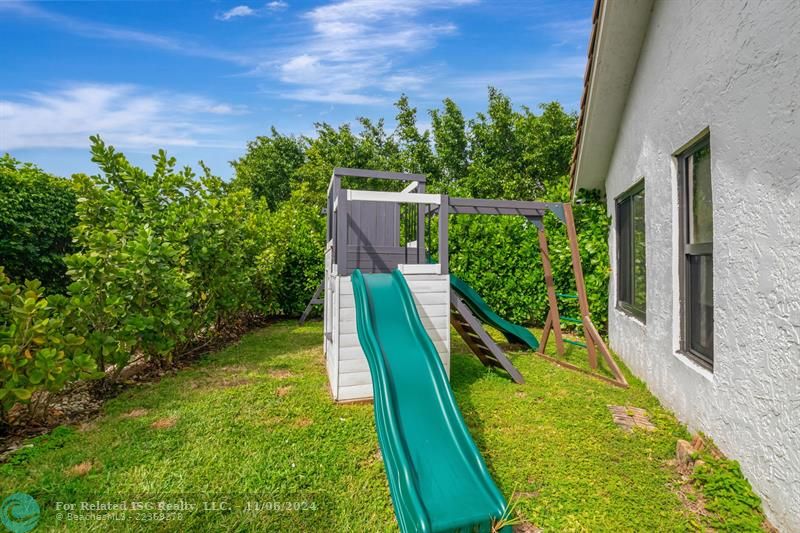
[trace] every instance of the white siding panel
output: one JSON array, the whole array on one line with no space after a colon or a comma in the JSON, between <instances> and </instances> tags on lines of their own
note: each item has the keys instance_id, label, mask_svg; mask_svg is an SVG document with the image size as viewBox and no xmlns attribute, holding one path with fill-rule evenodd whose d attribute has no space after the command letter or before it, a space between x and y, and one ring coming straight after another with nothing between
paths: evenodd
<instances>
[{"instance_id":1,"label":"white siding panel","mask_svg":"<svg viewBox=\"0 0 800 533\"><path fill-rule=\"evenodd\" d=\"M449 284L449 275L431 274L414 274L412 275L407 275L406 279L409 284L418 282L422 281L426 282L429 281L433 281L439 283Z\"/></svg>"},{"instance_id":2,"label":"white siding panel","mask_svg":"<svg viewBox=\"0 0 800 533\"><path fill-rule=\"evenodd\" d=\"M335 309L334 339L336 382L334 396L337 401L345 401L371 398L372 394L371 378L368 363L358 340L352 286L349 277L337 277L335 285L335 298L331 298ZM448 375L450 368L450 332L449 279L448 275L424 274L408 274L406 278L423 325L439 354Z\"/></svg>"},{"instance_id":3,"label":"white siding panel","mask_svg":"<svg viewBox=\"0 0 800 533\"><path fill-rule=\"evenodd\" d=\"M436 292L426 293L417 292L413 294L415 303L418 305L430 306L443 305L447 306L447 313L449 313L449 303L442 303L447 294L445 290Z\"/></svg>"},{"instance_id":4,"label":"white siding panel","mask_svg":"<svg viewBox=\"0 0 800 533\"><path fill-rule=\"evenodd\" d=\"M339 388L358 385L371 385L371 374L367 371L360 372L356 372L343 374L339 375Z\"/></svg>"},{"instance_id":5,"label":"white siding panel","mask_svg":"<svg viewBox=\"0 0 800 533\"><path fill-rule=\"evenodd\" d=\"M343 387L340 389L338 401L368 400L372 398L373 393L372 384L362 385Z\"/></svg>"},{"instance_id":6,"label":"white siding panel","mask_svg":"<svg viewBox=\"0 0 800 533\"><path fill-rule=\"evenodd\" d=\"M357 339L355 335L347 335L348 343L350 339L354 339L357 345L342 346L339 351L339 357L340 363L346 361L354 359L364 358L365 356L361 347L358 343Z\"/></svg>"},{"instance_id":7,"label":"white siding panel","mask_svg":"<svg viewBox=\"0 0 800 533\"><path fill-rule=\"evenodd\" d=\"M447 288L443 283L436 281L416 281L414 282L408 283L409 287L413 293L442 293L446 292Z\"/></svg>"},{"instance_id":8,"label":"white siding panel","mask_svg":"<svg viewBox=\"0 0 800 533\"><path fill-rule=\"evenodd\" d=\"M363 357L340 361L339 371L343 376L343 374L359 372L369 372L369 366L366 357L361 356Z\"/></svg>"}]
</instances>

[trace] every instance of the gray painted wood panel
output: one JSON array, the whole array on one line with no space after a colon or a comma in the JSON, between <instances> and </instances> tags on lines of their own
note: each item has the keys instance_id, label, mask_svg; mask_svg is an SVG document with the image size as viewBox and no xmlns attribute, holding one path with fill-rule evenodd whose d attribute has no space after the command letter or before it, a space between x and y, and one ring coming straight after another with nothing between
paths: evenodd
<instances>
[{"instance_id":1,"label":"gray painted wood panel","mask_svg":"<svg viewBox=\"0 0 800 533\"><path fill-rule=\"evenodd\" d=\"M369 247L389 246L394 247L399 246L400 226L400 213L399 204L383 202L350 201L349 204L347 241L349 245L357 245Z\"/></svg>"}]
</instances>

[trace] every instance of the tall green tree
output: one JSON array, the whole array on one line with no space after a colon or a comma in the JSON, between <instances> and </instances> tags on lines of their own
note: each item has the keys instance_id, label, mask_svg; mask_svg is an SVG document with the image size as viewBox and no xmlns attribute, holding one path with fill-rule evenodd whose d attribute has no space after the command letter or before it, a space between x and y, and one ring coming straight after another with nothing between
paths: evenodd
<instances>
[{"instance_id":1,"label":"tall green tree","mask_svg":"<svg viewBox=\"0 0 800 533\"><path fill-rule=\"evenodd\" d=\"M523 108L517 131L522 147L523 174L528 178L518 185L522 188L524 195L533 198L541 197L562 183L567 183L578 115L566 113L558 101L540 105L541 115L536 115L527 108Z\"/></svg>"},{"instance_id":2,"label":"tall green tree","mask_svg":"<svg viewBox=\"0 0 800 533\"><path fill-rule=\"evenodd\" d=\"M249 188L256 197L264 198L271 210L276 209L280 203L290 198L292 188L298 187L296 171L305 163L305 147L303 139L291 136L286 136L279 133L273 126L269 136L260 136L248 143L247 151L244 156L231 163L235 171L234 185L241 188Z\"/></svg>"},{"instance_id":3,"label":"tall green tree","mask_svg":"<svg viewBox=\"0 0 800 533\"><path fill-rule=\"evenodd\" d=\"M520 117L513 109L510 99L498 90L490 87L487 113L479 113L469 124L469 153L470 165L465 185L467 194L480 197L518 199L524 198L518 186L525 181L522 162L522 147L517 130Z\"/></svg>"},{"instance_id":4,"label":"tall green tree","mask_svg":"<svg viewBox=\"0 0 800 533\"><path fill-rule=\"evenodd\" d=\"M454 101L448 98L443 101L444 108L440 110L434 109L429 112L432 120L433 140L436 166L438 170L438 180L433 183L433 189L444 193L449 193L459 185L466 177L469 166L468 153L468 141L466 131L466 122L462 112Z\"/></svg>"},{"instance_id":5,"label":"tall green tree","mask_svg":"<svg viewBox=\"0 0 800 533\"><path fill-rule=\"evenodd\" d=\"M437 184L441 181L440 172L433 153L429 131L420 132L417 123L417 109L411 106L407 95L402 95L395 105L398 112L396 116L397 126L394 135L397 139L401 162L403 171L426 174L429 183L433 185Z\"/></svg>"}]
</instances>

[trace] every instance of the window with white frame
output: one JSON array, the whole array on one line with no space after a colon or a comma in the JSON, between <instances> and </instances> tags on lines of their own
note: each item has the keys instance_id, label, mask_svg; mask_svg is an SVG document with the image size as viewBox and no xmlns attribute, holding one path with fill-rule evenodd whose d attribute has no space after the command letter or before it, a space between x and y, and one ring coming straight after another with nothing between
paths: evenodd
<instances>
[{"instance_id":1,"label":"window with white frame","mask_svg":"<svg viewBox=\"0 0 800 533\"><path fill-rule=\"evenodd\" d=\"M646 319L646 251L645 228L645 196L644 179L635 185L616 199L617 265L617 307L643 321Z\"/></svg>"},{"instance_id":2,"label":"window with white frame","mask_svg":"<svg viewBox=\"0 0 800 533\"><path fill-rule=\"evenodd\" d=\"M710 137L706 135L678 156L679 181L681 250L680 265L682 332L682 351L709 369L713 368L714 324L713 291L713 215Z\"/></svg>"}]
</instances>

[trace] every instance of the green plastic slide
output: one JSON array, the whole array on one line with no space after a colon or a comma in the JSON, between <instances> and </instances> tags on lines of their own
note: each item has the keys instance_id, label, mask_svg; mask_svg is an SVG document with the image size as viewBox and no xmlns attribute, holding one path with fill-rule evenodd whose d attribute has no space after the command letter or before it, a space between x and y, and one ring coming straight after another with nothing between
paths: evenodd
<instances>
[{"instance_id":1,"label":"green plastic slide","mask_svg":"<svg viewBox=\"0 0 800 533\"><path fill-rule=\"evenodd\" d=\"M358 338L367 358L373 382L375 424L395 512L401 531L408 532L473 531L489 532L494 520L501 519L506 508L505 500L492 479L458 409L444 368L434 345L424 328L403 275L397 269L390 274L363 274L356 269L351 276L355 299ZM510 527L502 529L510 533Z\"/></svg>"},{"instance_id":2,"label":"green plastic slide","mask_svg":"<svg viewBox=\"0 0 800 533\"><path fill-rule=\"evenodd\" d=\"M451 287L459 293L470 308L482 322L487 323L502 332L509 342L519 344L526 345L536 351L539 347L539 343L535 336L527 329L522 326L512 323L504 319L492 311L492 310L476 291L465 282L453 274L450 274L450 281Z\"/></svg>"}]
</instances>

